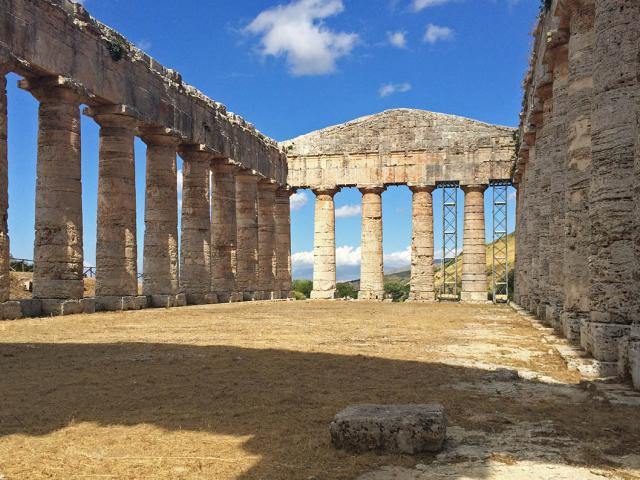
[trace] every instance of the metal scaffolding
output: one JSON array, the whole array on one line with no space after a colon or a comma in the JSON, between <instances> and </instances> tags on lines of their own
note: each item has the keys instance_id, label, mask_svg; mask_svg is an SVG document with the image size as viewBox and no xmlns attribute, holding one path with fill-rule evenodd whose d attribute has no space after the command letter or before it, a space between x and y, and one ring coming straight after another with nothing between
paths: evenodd
<instances>
[{"instance_id":1,"label":"metal scaffolding","mask_svg":"<svg viewBox=\"0 0 640 480\"><path fill-rule=\"evenodd\" d=\"M458 277L459 279L457 262L458 254L458 198L459 182L439 182L436 187L442 189L443 197L442 232L443 237L442 248L442 261L441 265L442 279L439 295L439 300L459 300Z\"/></svg>"},{"instance_id":2,"label":"metal scaffolding","mask_svg":"<svg viewBox=\"0 0 640 480\"><path fill-rule=\"evenodd\" d=\"M494 303L505 303L508 301L510 289L509 281L508 236L508 190L511 185L511 181L492 181L490 184L493 190L493 230L492 259L492 295Z\"/></svg>"}]
</instances>

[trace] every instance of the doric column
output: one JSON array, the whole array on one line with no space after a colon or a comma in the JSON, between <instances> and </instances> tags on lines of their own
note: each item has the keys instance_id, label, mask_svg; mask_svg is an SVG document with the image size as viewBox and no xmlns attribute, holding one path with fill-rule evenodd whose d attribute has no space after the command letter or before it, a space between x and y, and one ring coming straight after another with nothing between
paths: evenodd
<instances>
[{"instance_id":1,"label":"doric column","mask_svg":"<svg viewBox=\"0 0 640 480\"><path fill-rule=\"evenodd\" d=\"M93 117L100 126L99 172L97 230L96 259L96 305L98 309L113 310L140 308L134 299L138 294L137 263L136 204L134 142L137 131L138 121L129 107L116 105L89 109L86 113Z\"/></svg>"},{"instance_id":2,"label":"doric column","mask_svg":"<svg viewBox=\"0 0 640 480\"><path fill-rule=\"evenodd\" d=\"M336 294L336 256L335 233L335 212L334 195L340 190L336 188L326 188L313 190L316 197L314 227L314 255L313 278L313 290L311 294L311 299L334 299Z\"/></svg>"},{"instance_id":3,"label":"doric column","mask_svg":"<svg viewBox=\"0 0 640 480\"><path fill-rule=\"evenodd\" d=\"M434 284L434 267L433 263L434 251L433 220L433 210L432 193L435 186L410 186L412 193L412 235L410 292L409 301L435 301Z\"/></svg>"},{"instance_id":4,"label":"doric column","mask_svg":"<svg viewBox=\"0 0 640 480\"><path fill-rule=\"evenodd\" d=\"M10 252L8 228L8 159L7 134L7 102L5 69L3 65L0 65L0 303L9 300L10 290Z\"/></svg>"},{"instance_id":5,"label":"doric column","mask_svg":"<svg viewBox=\"0 0 640 480\"><path fill-rule=\"evenodd\" d=\"M210 267L211 255L210 249L211 233L210 200L209 196L210 168L213 154L202 145L186 145L180 148L180 154L183 160L183 186L181 228L181 254L180 287L186 298L188 304L198 304L215 303L216 299L211 293L211 271Z\"/></svg>"},{"instance_id":6,"label":"doric column","mask_svg":"<svg viewBox=\"0 0 640 480\"><path fill-rule=\"evenodd\" d=\"M257 185L260 178L254 170L242 170L236 176L236 201L237 223L237 258L236 289L243 294L243 300L252 300L257 299L256 294L258 290L257 281L258 244Z\"/></svg>"},{"instance_id":7,"label":"doric column","mask_svg":"<svg viewBox=\"0 0 640 480\"><path fill-rule=\"evenodd\" d=\"M362 224L361 257L361 267L360 290L358 296L359 300L384 300L383 244L382 213L382 193L386 191L384 187L364 187L359 189L362 194Z\"/></svg>"},{"instance_id":8,"label":"doric column","mask_svg":"<svg viewBox=\"0 0 640 480\"><path fill-rule=\"evenodd\" d=\"M276 237L275 214L275 196L278 184L270 180L264 179L258 185L258 286L260 293L261 299L268 300L279 298L279 290L276 286L275 278L276 272Z\"/></svg>"},{"instance_id":9,"label":"doric column","mask_svg":"<svg viewBox=\"0 0 640 480\"><path fill-rule=\"evenodd\" d=\"M176 153L180 138L169 130L162 128L148 128L143 130L141 139L147 144L146 172L145 221L143 272L143 294L150 297L152 306L162 307L175 306L181 302L175 302L179 287L178 272L178 218Z\"/></svg>"},{"instance_id":10,"label":"doric column","mask_svg":"<svg viewBox=\"0 0 640 480\"><path fill-rule=\"evenodd\" d=\"M228 302L241 300L236 292L236 256L237 234L236 207L236 181L235 177L238 167L230 160L217 159L212 162L213 175L212 180L211 235L211 258L212 292L216 294L220 302Z\"/></svg>"},{"instance_id":11,"label":"doric column","mask_svg":"<svg viewBox=\"0 0 640 480\"><path fill-rule=\"evenodd\" d=\"M639 2L614 0L600 0L595 3L594 69L593 74L594 90L591 121L592 143L592 172L590 176L589 209L591 224L591 239L589 264L590 276L590 318L581 332L581 341L598 361L613 362L618 361L618 341L629 334L631 321L637 320L638 284L634 274L635 249L632 222L636 206L634 202L634 160L636 148L637 102L639 93L638 74L638 54L640 6Z\"/></svg>"},{"instance_id":12,"label":"doric column","mask_svg":"<svg viewBox=\"0 0 640 480\"><path fill-rule=\"evenodd\" d=\"M44 313L72 313L60 311L61 300L83 298L83 234L81 168L80 108L81 98L76 88L67 80L60 77L51 77L42 79L21 81L20 86L30 91L40 101L38 143L36 194L33 298L52 300L42 303Z\"/></svg>"},{"instance_id":13,"label":"doric column","mask_svg":"<svg viewBox=\"0 0 640 480\"><path fill-rule=\"evenodd\" d=\"M276 248L276 287L280 292L280 298L286 299L292 296L291 246L291 228L290 205L290 196L296 191L287 187L283 187L276 190L275 208Z\"/></svg>"},{"instance_id":14,"label":"doric column","mask_svg":"<svg viewBox=\"0 0 640 480\"><path fill-rule=\"evenodd\" d=\"M488 302L487 289L485 231L484 208L484 193L487 187L486 185L468 185L461 187L465 193L464 204L464 235L462 269L462 285L461 300L467 302Z\"/></svg>"}]
</instances>

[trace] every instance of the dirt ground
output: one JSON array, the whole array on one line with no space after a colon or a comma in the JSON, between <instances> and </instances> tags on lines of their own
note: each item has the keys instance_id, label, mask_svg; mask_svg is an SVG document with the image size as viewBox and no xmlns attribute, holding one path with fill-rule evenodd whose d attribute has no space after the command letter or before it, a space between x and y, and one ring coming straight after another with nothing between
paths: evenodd
<instances>
[{"instance_id":1,"label":"dirt ground","mask_svg":"<svg viewBox=\"0 0 640 480\"><path fill-rule=\"evenodd\" d=\"M640 404L620 404L615 392L629 388L597 382L582 382L530 322L506 307L445 304L400 304L357 302L258 302L252 303L99 314L0 323L0 479L81 478L263 479L268 480L388 479L583 478L640 478ZM441 454L415 457L368 454L354 455L332 449L327 427L336 411L355 403L419 403L440 402L447 408L450 423L446 448Z\"/></svg>"}]
</instances>

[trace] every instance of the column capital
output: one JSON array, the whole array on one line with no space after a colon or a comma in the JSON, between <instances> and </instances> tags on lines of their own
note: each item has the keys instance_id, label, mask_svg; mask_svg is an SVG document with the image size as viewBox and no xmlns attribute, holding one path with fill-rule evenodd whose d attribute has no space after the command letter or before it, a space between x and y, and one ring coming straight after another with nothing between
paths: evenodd
<instances>
[{"instance_id":1,"label":"column capital","mask_svg":"<svg viewBox=\"0 0 640 480\"><path fill-rule=\"evenodd\" d=\"M375 185L361 185L357 186L358 190L363 194L370 193L382 194L382 193L387 190L385 186Z\"/></svg>"},{"instance_id":2,"label":"column capital","mask_svg":"<svg viewBox=\"0 0 640 480\"><path fill-rule=\"evenodd\" d=\"M179 148L179 153L183 160L189 162L210 162L214 154L214 151L205 145L201 144L186 144L182 143Z\"/></svg>"},{"instance_id":3,"label":"column capital","mask_svg":"<svg viewBox=\"0 0 640 480\"><path fill-rule=\"evenodd\" d=\"M461 188L465 194L471 192L479 192L484 193L488 187L488 185L486 184L471 184L469 185L461 185L460 189Z\"/></svg>"},{"instance_id":4,"label":"column capital","mask_svg":"<svg viewBox=\"0 0 640 480\"><path fill-rule=\"evenodd\" d=\"M338 187L333 186L335 187L322 187L312 188L312 192L317 196L329 196L333 198L341 189Z\"/></svg>"},{"instance_id":5,"label":"column capital","mask_svg":"<svg viewBox=\"0 0 640 480\"><path fill-rule=\"evenodd\" d=\"M294 194L296 193L297 189L286 185L284 186L279 186L279 187L276 192L277 197L288 199Z\"/></svg>"},{"instance_id":6,"label":"column capital","mask_svg":"<svg viewBox=\"0 0 640 480\"><path fill-rule=\"evenodd\" d=\"M215 172L222 173L235 173L240 170L241 167L235 162L227 158L217 157L212 159L211 163L211 167Z\"/></svg>"},{"instance_id":7,"label":"column capital","mask_svg":"<svg viewBox=\"0 0 640 480\"><path fill-rule=\"evenodd\" d=\"M256 170L250 169L240 169L236 174L236 180L240 182L253 183L258 183L262 178Z\"/></svg>"},{"instance_id":8,"label":"column capital","mask_svg":"<svg viewBox=\"0 0 640 480\"><path fill-rule=\"evenodd\" d=\"M140 114L136 109L130 106L121 104L104 105L88 107L83 110L84 114L92 118L102 127L113 127L128 128L134 131L139 125L139 120Z\"/></svg>"},{"instance_id":9,"label":"column capital","mask_svg":"<svg viewBox=\"0 0 640 480\"><path fill-rule=\"evenodd\" d=\"M264 178L260 180L259 179L258 187L262 190L271 190L275 192L280 186L280 185L273 180L268 178Z\"/></svg>"},{"instance_id":10,"label":"column capital","mask_svg":"<svg viewBox=\"0 0 640 480\"><path fill-rule=\"evenodd\" d=\"M40 102L51 101L62 103L79 104L93 97L83 86L69 78L58 76L48 76L44 77L32 78L20 80L18 83L19 88L31 92Z\"/></svg>"},{"instance_id":11,"label":"column capital","mask_svg":"<svg viewBox=\"0 0 640 480\"><path fill-rule=\"evenodd\" d=\"M172 146L177 147L181 141L181 135L176 130L163 127L142 127L140 130L140 137L142 141L148 145L167 146Z\"/></svg>"},{"instance_id":12,"label":"column capital","mask_svg":"<svg viewBox=\"0 0 640 480\"><path fill-rule=\"evenodd\" d=\"M431 193L436 189L435 185L417 184L413 184L409 183L411 184L407 184L408 188L414 193L424 192Z\"/></svg>"}]
</instances>

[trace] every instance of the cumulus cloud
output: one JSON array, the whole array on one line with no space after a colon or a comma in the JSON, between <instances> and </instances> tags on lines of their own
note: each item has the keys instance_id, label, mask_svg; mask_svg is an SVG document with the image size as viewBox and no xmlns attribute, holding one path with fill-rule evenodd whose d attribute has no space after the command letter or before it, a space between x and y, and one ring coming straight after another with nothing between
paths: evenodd
<instances>
[{"instance_id":1,"label":"cumulus cloud","mask_svg":"<svg viewBox=\"0 0 640 480\"><path fill-rule=\"evenodd\" d=\"M344 11L343 0L297 0L288 4L276 6L263 11L245 28L246 32L260 37L260 52L262 56L285 57L290 73L295 76L328 74L336 71L336 60L350 54L358 40L358 35L354 33L336 32L327 27L323 21Z\"/></svg>"},{"instance_id":2,"label":"cumulus cloud","mask_svg":"<svg viewBox=\"0 0 640 480\"><path fill-rule=\"evenodd\" d=\"M340 218L355 217L361 215L361 206L357 205L347 205L340 207L335 210L335 214L336 218Z\"/></svg>"},{"instance_id":3,"label":"cumulus cloud","mask_svg":"<svg viewBox=\"0 0 640 480\"><path fill-rule=\"evenodd\" d=\"M389 43L393 46L403 49L407 47L407 37L406 32L402 31L395 32L389 32L387 33Z\"/></svg>"},{"instance_id":4,"label":"cumulus cloud","mask_svg":"<svg viewBox=\"0 0 640 480\"><path fill-rule=\"evenodd\" d=\"M431 7L446 4L452 0L412 0L412 11L418 12L424 9Z\"/></svg>"},{"instance_id":5,"label":"cumulus cloud","mask_svg":"<svg viewBox=\"0 0 640 480\"><path fill-rule=\"evenodd\" d=\"M448 27L429 24L427 28L423 39L425 43L434 44L439 41L444 40L450 39L454 36L454 31Z\"/></svg>"},{"instance_id":6,"label":"cumulus cloud","mask_svg":"<svg viewBox=\"0 0 640 480\"><path fill-rule=\"evenodd\" d=\"M361 246L357 247L346 245L336 248L336 265L338 268L343 267L355 267L360 266L361 260ZM405 250L394 252L384 254L384 263L386 268L400 268L405 267L409 268L411 263L411 248L407 247ZM292 254L292 262L295 267L313 266L313 251L304 251Z\"/></svg>"},{"instance_id":7,"label":"cumulus cloud","mask_svg":"<svg viewBox=\"0 0 640 480\"><path fill-rule=\"evenodd\" d=\"M290 196L290 206L291 210L299 210L305 206L308 202L308 197L305 191L300 191L302 192L297 192Z\"/></svg>"},{"instance_id":8,"label":"cumulus cloud","mask_svg":"<svg viewBox=\"0 0 640 480\"><path fill-rule=\"evenodd\" d=\"M409 91L412 89L412 85L407 82L402 83L398 83L396 84L392 83L388 83L381 86L379 90L379 96L382 98L398 93L404 93Z\"/></svg>"}]
</instances>

